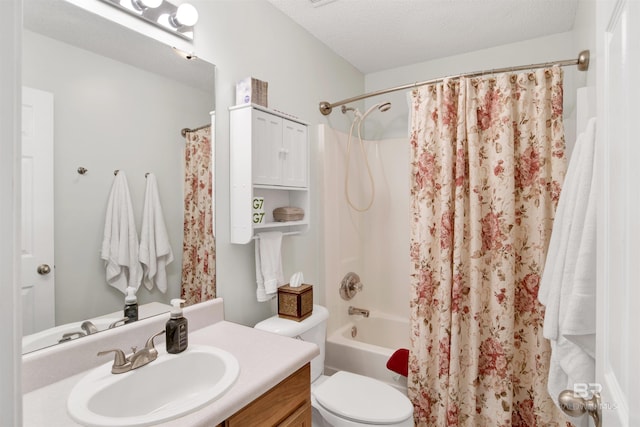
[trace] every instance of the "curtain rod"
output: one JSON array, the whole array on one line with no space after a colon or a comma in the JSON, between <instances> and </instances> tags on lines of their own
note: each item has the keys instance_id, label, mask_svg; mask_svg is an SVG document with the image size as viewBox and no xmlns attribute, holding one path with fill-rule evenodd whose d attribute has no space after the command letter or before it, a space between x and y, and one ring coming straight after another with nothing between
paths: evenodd
<instances>
[{"instance_id":1,"label":"curtain rod","mask_svg":"<svg viewBox=\"0 0 640 427\"><path fill-rule=\"evenodd\" d=\"M212 124L207 124L193 129L185 128L184 127L181 131L181 136L184 137L185 137L187 132L193 132L210 127L211 125Z\"/></svg>"},{"instance_id":2,"label":"curtain rod","mask_svg":"<svg viewBox=\"0 0 640 427\"><path fill-rule=\"evenodd\" d=\"M325 101L319 103L319 110L325 116L331 114L333 108L339 106L367 98L426 85L442 82L446 78L476 77L481 75L524 70L547 67L555 65L562 66L566 66L577 65L578 70L583 71L588 70L589 65L590 53L589 49L580 52L577 59L565 60L511 67L494 69L461 74L453 76L429 80L380 90L342 100L334 103L330 103Z\"/></svg>"}]
</instances>

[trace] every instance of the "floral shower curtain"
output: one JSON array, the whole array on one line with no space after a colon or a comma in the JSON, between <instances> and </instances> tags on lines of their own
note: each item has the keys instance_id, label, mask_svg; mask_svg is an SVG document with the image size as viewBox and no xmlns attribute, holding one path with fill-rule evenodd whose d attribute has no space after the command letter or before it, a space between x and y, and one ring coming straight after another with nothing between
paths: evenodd
<instances>
[{"instance_id":1,"label":"floral shower curtain","mask_svg":"<svg viewBox=\"0 0 640 427\"><path fill-rule=\"evenodd\" d=\"M409 394L414 406L415 423L420 426L567 426L563 413L553 404L546 387L551 346L543 337L544 309L537 300L538 287L566 166L562 110L562 71L558 66L527 73L498 75L490 77L451 79L413 91L411 142L411 345L409 373Z\"/></svg>"},{"instance_id":2,"label":"floral shower curtain","mask_svg":"<svg viewBox=\"0 0 640 427\"><path fill-rule=\"evenodd\" d=\"M181 297L189 305L215 298L216 293L215 254L215 240L213 226L213 196L211 126L191 131L187 131L185 137L186 142L185 153L185 200L183 254L181 291Z\"/></svg>"}]
</instances>

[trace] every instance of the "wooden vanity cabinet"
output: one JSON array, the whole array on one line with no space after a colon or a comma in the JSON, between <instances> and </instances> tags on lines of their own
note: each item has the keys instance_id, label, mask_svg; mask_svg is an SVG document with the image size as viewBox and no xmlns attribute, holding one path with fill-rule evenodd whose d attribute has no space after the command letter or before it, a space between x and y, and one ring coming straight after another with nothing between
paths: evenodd
<instances>
[{"instance_id":1,"label":"wooden vanity cabinet","mask_svg":"<svg viewBox=\"0 0 640 427\"><path fill-rule=\"evenodd\" d=\"M243 408L220 425L224 427L272 427L276 426L283 427L311 427L312 416L310 386L310 363L306 365L288 377L261 396Z\"/></svg>"}]
</instances>

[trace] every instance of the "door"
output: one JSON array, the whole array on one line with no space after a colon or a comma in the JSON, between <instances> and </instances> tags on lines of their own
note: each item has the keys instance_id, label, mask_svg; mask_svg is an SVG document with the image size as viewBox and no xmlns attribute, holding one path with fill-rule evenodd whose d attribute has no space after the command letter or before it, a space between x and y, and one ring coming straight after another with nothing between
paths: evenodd
<instances>
[{"instance_id":1,"label":"door","mask_svg":"<svg viewBox=\"0 0 640 427\"><path fill-rule=\"evenodd\" d=\"M598 49L597 64L598 108L598 151L596 165L601 184L599 189L602 201L598 213L598 267L596 381L592 388L601 390L602 426L607 427L640 426L640 375L637 364L640 359L640 292L640 219L640 141L637 125L640 112L640 4L637 0L596 1Z\"/></svg>"},{"instance_id":2,"label":"door","mask_svg":"<svg viewBox=\"0 0 640 427\"><path fill-rule=\"evenodd\" d=\"M55 292L54 283L53 193L53 94L24 87L22 93L22 233L21 250L23 331L24 335L40 331L55 326L54 300Z\"/></svg>"}]
</instances>

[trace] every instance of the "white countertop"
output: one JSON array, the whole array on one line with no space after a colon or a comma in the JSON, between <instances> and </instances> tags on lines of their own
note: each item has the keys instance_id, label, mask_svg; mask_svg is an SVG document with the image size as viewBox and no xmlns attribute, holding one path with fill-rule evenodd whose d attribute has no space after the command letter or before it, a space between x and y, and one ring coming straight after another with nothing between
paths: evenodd
<instances>
[{"instance_id":1,"label":"white countertop","mask_svg":"<svg viewBox=\"0 0 640 427\"><path fill-rule=\"evenodd\" d=\"M235 413L303 366L320 353L318 347L314 344L273 334L225 321L221 321L212 325L204 327L189 334L189 344L211 345L227 351L236 357L240 365L240 373L234 385L224 394L206 407L178 419L161 424L163 426L215 426ZM37 389L23 395L23 427L51 427L74 426L79 425L71 420L66 411L66 400L72 388L88 371L77 374Z\"/></svg>"}]
</instances>

